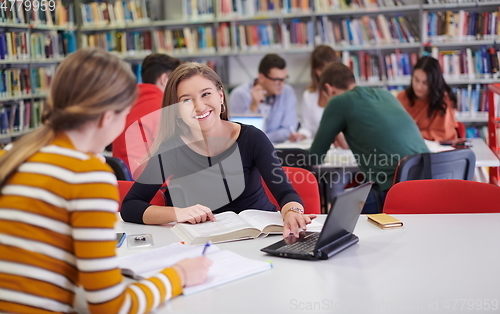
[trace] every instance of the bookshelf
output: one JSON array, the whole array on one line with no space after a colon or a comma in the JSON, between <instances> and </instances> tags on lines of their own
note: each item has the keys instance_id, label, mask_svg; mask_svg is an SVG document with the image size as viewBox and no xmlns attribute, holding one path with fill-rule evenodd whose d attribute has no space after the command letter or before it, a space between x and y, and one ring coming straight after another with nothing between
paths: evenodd
<instances>
[{"instance_id":1,"label":"bookshelf","mask_svg":"<svg viewBox=\"0 0 500 314\"><path fill-rule=\"evenodd\" d=\"M15 138L29 132L40 125L41 114L43 110L43 103L48 91L48 87L57 65L69 53L76 50L76 37L72 1L63 1L57 0L48 5L48 1L38 1L39 7L28 7L27 2L17 3L12 11L10 6L2 6L0 10L0 144L9 143ZM42 7L42 3L47 6Z\"/></svg>"}]
</instances>

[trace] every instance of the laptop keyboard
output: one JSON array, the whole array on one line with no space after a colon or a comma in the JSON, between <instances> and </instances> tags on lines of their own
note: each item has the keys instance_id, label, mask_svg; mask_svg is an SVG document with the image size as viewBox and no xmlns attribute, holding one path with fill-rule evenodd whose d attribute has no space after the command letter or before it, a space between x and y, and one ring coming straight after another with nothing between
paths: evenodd
<instances>
[{"instance_id":1,"label":"laptop keyboard","mask_svg":"<svg viewBox=\"0 0 500 314\"><path fill-rule=\"evenodd\" d=\"M314 249L319 238L320 233L319 232L315 232L305 237L303 241L299 241L294 243L283 246L277 249L277 251L294 252L305 253L312 252Z\"/></svg>"}]
</instances>

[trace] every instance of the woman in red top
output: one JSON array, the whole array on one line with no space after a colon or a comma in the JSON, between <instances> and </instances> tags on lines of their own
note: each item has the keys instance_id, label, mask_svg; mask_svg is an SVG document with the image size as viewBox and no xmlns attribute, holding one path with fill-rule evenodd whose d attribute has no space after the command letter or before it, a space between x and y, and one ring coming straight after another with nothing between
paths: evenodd
<instances>
[{"instance_id":1,"label":"woman in red top","mask_svg":"<svg viewBox=\"0 0 500 314\"><path fill-rule=\"evenodd\" d=\"M399 93L397 97L402 104L418 125L422 135L425 139L435 141L453 140L457 138L457 133L456 129L458 125L455 118L456 97L443 78L441 67L437 60L431 57L422 57L418 61L414 68L412 77L411 84L407 89Z\"/></svg>"}]
</instances>

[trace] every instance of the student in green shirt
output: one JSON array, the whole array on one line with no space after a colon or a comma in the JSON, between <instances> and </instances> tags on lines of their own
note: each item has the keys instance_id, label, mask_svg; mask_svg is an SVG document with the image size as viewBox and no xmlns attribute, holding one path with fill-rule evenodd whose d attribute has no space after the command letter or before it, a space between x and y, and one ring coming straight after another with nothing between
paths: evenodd
<instances>
[{"instance_id":1,"label":"student in green shirt","mask_svg":"<svg viewBox=\"0 0 500 314\"><path fill-rule=\"evenodd\" d=\"M376 213L381 210L387 191L392 186L395 169L400 159L408 155L429 152L427 147L416 124L394 96L389 92L383 89L357 86L353 73L349 68L341 63L335 62L326 67L320 77L320 85L322 90L330 99L324 112L316 135L310 150L312 162L320 163L338 133L343 132L346 140L356 159L365 181L374 181L376 184L370 193L363 209L363 213Z\"/></svg>"}]
</instances>

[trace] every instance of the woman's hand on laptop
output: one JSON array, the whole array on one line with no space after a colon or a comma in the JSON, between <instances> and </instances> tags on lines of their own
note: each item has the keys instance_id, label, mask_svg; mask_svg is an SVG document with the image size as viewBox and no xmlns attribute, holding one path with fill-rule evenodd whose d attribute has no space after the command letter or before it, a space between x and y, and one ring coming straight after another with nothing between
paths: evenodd
<instances>
[{"instance_id":1,"label":"woman's hand on laptop","mask_svg":"<svg viewBox=\"0 0 500 314\"><path fill-rule=\"evenodd\" d=\"M307 225L311 223L313 219L317 217L316 215L306 215L301 213L300 210L304 211L301 204L293 202L291 202L282 207L282 212L284 224L283 233L283 239L293 234L295 237L299 237L299 232L305 230Z\"/></svg>"}]
</instances>

